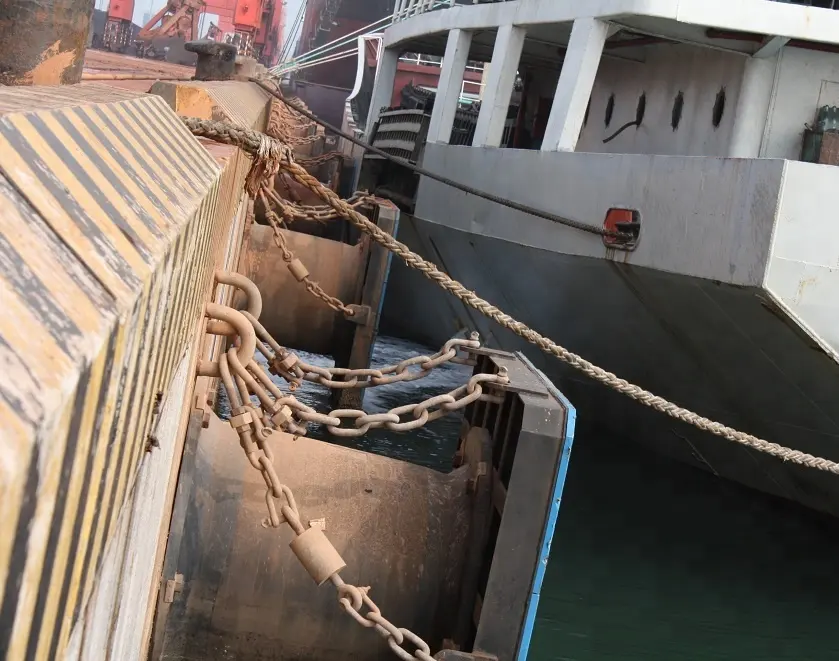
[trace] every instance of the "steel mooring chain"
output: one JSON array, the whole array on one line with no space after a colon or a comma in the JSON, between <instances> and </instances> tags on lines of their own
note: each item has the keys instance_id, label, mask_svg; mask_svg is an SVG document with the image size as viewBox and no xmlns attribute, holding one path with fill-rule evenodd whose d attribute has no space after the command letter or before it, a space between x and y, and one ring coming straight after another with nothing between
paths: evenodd
<instances>
[{"instance_id":1,"label":"steel mooring chain","mask_svg":"<svg viewBox=\"0 0 839 661\"><path fill-rule=\"evenodd\" d=\"M290 146L299 146L312 143L320 139L321 133L303 136L293 135L287 130L286 124L293 124L293 130L309 130L317 124L299 115L295 116L284 104L274 99L271 104L270 112L266 130L269 135L284 142Z\"/></svg>"},{"instance_id":2,"label":"steel mooring chain","mask_svg":"<svg viewBox=\"0 0 839 661\"><path fill-rule=\"evenodd\" d=\"M481 400L500 402L500 397L484 394L482 384L504 386L510 381L503 367L497 374L477 374L461 387L444 394L382 414L369 415L359 410L332 411L329 415L320 414L290 395L285 395L254 360L242 366L235 346L219 357L220 375L231 405L230 424L239 437L241 446L250 465L260 473L266 485L265 498L268 516L261 522L264 527L278 528L287 523L296 537L291 544L292 550L318 585L329 581L335 587L340 608L362 627L372 629L384 638L395 655L406 661L433 661L429 645L411 630L396 626L383 616L380 609L369 595L370 588L345 583L339 572L347 566L320 528L304 526L293 492L280 478L274 465L274 454L270 444L271 425L299 434L306 433L293 420L320 422L337 428L331 432L341 436L360 436L371 428L382 427L398 431L410 430ZM475 338L468 340L451 340L433 359L423 355L417 358L431 369L455 358L456 347L476 348L479 343ZM356 429L338 429L342 418L355 418ZM243 313L250 320L258 334L267 335L263 326L251 315ZM400 424L399 416L411 412L415 420ZM393 373L404 367L400 374L406 373L408 360L393 366ZM282 348L268 335L268 344L276 351ZM251 394L256 395L260 405L253 405Z\"/></svg>"},{"instance_id":3,"label":"steel mooring chain","mask_svg":"<svg viewBox=\"0 0 839 661\"><path fill-rule=\"evenodd\" d=\"M284 159L280 165L281 170L316 194L360 230L449 293L468 306L552 356L610 388L646 406L714 435L791 463L839 475L839 462L816 456L774 443L728 426L683 407L625 380L572 352L505 313L452 278L433 263L426 260L345 203L335 192L326 187L292 159ZM270 136L222 122L184 118L184 122L194 135L209 138L238 146L252 154L259 154L262 143L274 140ZM528 211L534 215L545 216L540 212Z\"/></svg>"},{"instance_id":4,"label":"steel mooring chain","mask_svg":"<svg viewBox=\"0 0 839 661\"><path fill-rule=\"evenodd\" d=\"M304 264L294 256L288 247L284 236L281 231L280 220L270 206L263 189L260 189L259 194L265 209L266 216L272 228L275 242L281 253L283 259L292 275L303 284L308 292L322 301L336 312L340 312L349 317L354 315L355 311L346 305L339 299L326 293L320 285L309 277L309 273Z\"/></svg>"},{"instance_id":5,"label":"steel mooring chain","mask_svg":"<svg viewBox=\"0 0 839 661\"><path fill-rule=\"evenodd\" d=\"M417 404L409 404L393 408L385 413L369 414L357 409L346 409L332 410L326 417L330 419L326 427L330 434L339 437L359 437L376 428L385 428L389 430L403 432L417 429L431 422L463 408L480 399L500 403L503 399L497 396L485 395L481 384L506 385L509 381L506 370L502 368L497 374L477 374L471 377L467 383L447 393L431 397ZM354 427L341 427L341 422L346 419L354 420ZM413 419L402 422L401 417L409 413ZM308 420L307 414L300 413L302 420Z\"/></svg>"},{"instance_id":6,"label":"steel mooring chain","mask_svg":"<svg viewBox=\"0 0 839 661\"><path fill-rule=\"evenodd\" d=\"M264 191L286 223L303 220L323 223L342 218L330 205L301 205L290 202L280 197L276 191L266 187ZM357 192L351 197L346 200L349 205L356 209L365 208L371 208L382 201L381 198L362 192Z\"/></svg>"},{"instance_id":7,"label":"steel mooring chain","mask_svg":"<svg viewBox=\"0 0 839 661\"><path fill-rule=\"evenodd\" d=\"M398 363L377 368L356 369L344 368L326 368L308 364L286 350L276 358L269 357L271 371L291 381L304 380L330 388L344 389L376 387L395 383L415 381L426 377L435 369L446 363L460 364L474 366L475 360L471 358L458 356L458 350L466 351L481 347L477 333L472 333L469 339L453 338L445 343L442 349L431 356L422 355L409 358ZM289 379L287 375L293 366L297 366L300 370L294 370L293 377ZM343 380L335 380L339 376Z\"/></svg>"}]
</instances>

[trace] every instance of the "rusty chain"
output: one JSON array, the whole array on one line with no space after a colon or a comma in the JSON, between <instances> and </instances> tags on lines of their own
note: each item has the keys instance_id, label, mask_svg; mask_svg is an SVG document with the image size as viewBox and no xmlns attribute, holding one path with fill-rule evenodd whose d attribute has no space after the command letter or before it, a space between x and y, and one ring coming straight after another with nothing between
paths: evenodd
<instances>
[{"instance_id":1,"label":"rusty chain","mask_svg":"<svg viewBox=\"0 0 839 661\"><path fill-rule=\"evenodd\" d=\"M343 218L332 207L325 205L304 205L296 204L283 198L273 189L266 187L264 192L279 212L285 222L289 223L300 220L304 220L322 223L336 219ZM371 208L383 200L365 192L357 192L345 202L354 209Z\"/></svg>"},{"instance_id":2,"label":"rusty chain","mask_svg":"<svg viewBox=\"0 0 839 661\"><path fill-rule=\"evenodd\" d=\"M297 389L304 380L330 388L345 389L374 387L400 382L411 382L426 377L435 369L446 363L474 366L476 362L469 354L469 350L481 348L480 337L477 332L471 332L468 339L452 338L437 352L430 356L422 355L410 357L398 363L375 368L354 369L346 368L328 368L309 364L278 343L262 324L246 311L242 311L254 328L258 340L257 347L268 362L270 372L285 379L289 384L292 391ZM408 369L415 366L419 367L414 370ZM467 354L462 357L459 352Z\"/></svg>"},{"instance_id":3,"label":"rusty chain","mask_svg":"<svg viewBox=\"0 0 839 661\"><path fill-rule=\"evenodd\" d=\"M297 160L305 167L312 167L326 163L333 160L344 161L346 157L341 151L331 151L317 156L307 157L301 157Z\"/></svg>"},{"instance_id":4,"label":"rusty chain","mask_svg":"<svg viewBox=\"0 0 839 661\"><path fill-rule=\"evenodd\" d=\"M300 115L293 114L284 104L273 99L271 104L266 131L268 135L280 140L290 146L299 146L316 142L322 137L323 132L318 130L314 133L303 135L296 135L291 131L304 131L308 133L316 124Z\"/></svg>"},{"instance_id":5,"label":"rusty chain","mask_svg":"<svg viewBox=\"0 0 839 661\"><path fill-rule=\"evenodd\" d=\"M473 366L475 362L473 358L459 356L457 352L481 347L478 334L473 332L469 339L453 338L445 343L442 349L431 356L421 355L412 357L395 364L374 368L359 369L341 368L327 368L308 364L286 349L275 357L268 357L271 371L291 382L299 383L304 380L330 388L341 389L364 388L375 387L394 383L414 381L426 377L436 368L446 363L460 364ZM408 369L416 366L418 369Z\"/></svg>"},{"instance_id":6,"label":"rusty chain","mask_svg":"<svg viewBox=\"0 0 839 661\"><path fill-rule=\"evenodd\" d=\"M268 515L262 522L263 527L279 528L284 523L289 525L297 540L313 529L304 527L292 489L282 482L274 465L275 456L269 442L272 430L269 424L296 433L306 433L292 421L295 417L305 422L334 423L329 431L340 436L359 436L373 428L383 427L396 431L407 431L461 409L478 400L501 401L498 396L484 394L482 385L503 386L510 382L504 367L496 374L477 374L462 386L448 393L429 398L422 402L395 408L384 414L367 414L359 410L338 410L326 415L320 414L291 395L285 395L254 360L243 366L239 360L237 350L233 347L219 357L220 374L231 405L230 425L238 434L241 446L250 465L260 473L266 485L265 499ZM315 547L322 553L320 565L304 562L292 542L292 549L308 573L320 584L328 580L334 585L340 608L362 627L372 629L385 639L395 655L406 661L434 661L428 644L411 630L395 625L383 616L380 609L369 595L370 587L359 587L345 582L339 573L346 565L324 535L316 539L320 546L306 548L311 552ZM458 347L477 348L478 340L474 337L469 340L452 340L433 358L420 355L421 362L412 362L431 369L454 358ZM386 369L388 374L407 373L408 360ZM342 418L354 418L355 428L340 428ZM319 570L330 561L334 563L328 576L321 577ZM246 314L258 333L265 329L253 316ZM411 413L413 420L401 424L400 415ZM268 335L270 345L276 352L281 347ZM250 394L255 394L261 405L253 405Z\"/></svg>"},{"instance_id":7,"label":"rusty chain","mask_svg":"<svg viewBox=\"0 0 839 661\"><path fill-rule=\"evenodd\" d=\"M504 369L495 374L475 374L463 385L449 392L430 397L420 402L403 405L382 413L368 413L359 409L339 409L323 414L291 395L284 395L255 362L247 367L272 393L277 399L269 404L268 410L275 412L272 421L297 435L306 435L308 423L320 424L336 437L360 437L372 429L385 428L391 431L401 432L414 430L456 411L461 410L477 400L500 402L499 395L485 394L483 385L502 386L510 382ZM342 420L353 420L353 427L342 427ZM402 422L402 417L410 414L411 418Z\"/></svg>"},{"instance_id":8,"label":"rusty chain","mask_svg":"<svg viewBox=\"0 0 839 661\"><path fill-rule=\"evenodd\" d=\"M456 411L460 410L479 399L500 403L501 398L495 395L484 395L482 384L497 385L506 385L509 381L506 370L502 368L497 374L477 374L471 377L467 383L447 393L434 396L416 404L409 404L393 408L385 413L369 414L357 409L340 409L332 411L324 417L319 414L316 421L323 422L330 434L342 438L362 436L372 429L385 428L391 431L401 432L414 430ZM353 427L342 427L341 422L346 419L353 420ZM302 420L309 421L308 414L298 413ZM403 422L400 418L409 414L413 418Z\"/></svg>"},{"instance_id":9,"label":"rusty chain","mask_svg":"<svg viewBox=\"0 0 839 661\"><path fill-rule=\"evenodd\" d=\"M281 253L283 259L292 275L303 284L308 292L322 301L336 312L340 312L349 317L354 315L355 311L340 300L324 291L320 285L309 277L309 273L304 264L296 258L289 248L280 227L281 222L279 218L270 206L263 187L259 191L259 196L264 206L267 219L272 227L274 240Z\"/></svg>"}]
</instances>

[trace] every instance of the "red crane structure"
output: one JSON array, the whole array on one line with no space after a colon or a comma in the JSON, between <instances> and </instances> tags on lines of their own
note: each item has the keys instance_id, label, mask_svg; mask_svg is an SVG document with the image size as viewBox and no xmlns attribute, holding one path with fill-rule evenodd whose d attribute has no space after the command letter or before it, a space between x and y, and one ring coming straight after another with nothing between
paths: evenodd
<instances>
[{"instance_id":1,"label":"red crane structure","mask_svg":"<svg viewBox=\"0 0 839 661\"><path fill-rule=\"evenodd\" d=\"M198 38L198 25L199 19L206 7L204 0L168 0L167 4L148 21L140 30L135 41L137 48L137 55L141 57L153 54L152 40L162 37L181 37L187 42Z\"/></svg>"},{"instance_id":2,"label":"red crane structure","mask_svg":"<svg viewBox=\"0 0 839 661\"><path fill-rule=\"evenodd\" d=\"M108 6L106 22L102 38L102 44L105 49L115 52L123 53L131 43L133 25L132 20L134 9L134 0L111 0Z\"/></svg>"}]
</instances>

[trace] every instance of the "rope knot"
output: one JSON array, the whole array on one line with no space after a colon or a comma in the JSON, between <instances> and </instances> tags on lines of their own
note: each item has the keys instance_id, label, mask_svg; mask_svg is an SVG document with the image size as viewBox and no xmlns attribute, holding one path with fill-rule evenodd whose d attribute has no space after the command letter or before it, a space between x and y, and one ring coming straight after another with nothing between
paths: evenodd
<instances>
[{"instance_id":1,"label":"rope knot","mask_svg":"<svg viewBox=\"0 0 839 661\"><path fill-rule=\"evenodd\" d=\"M292 162L291 150L281 142L266 135L261 134L258 150L253 156L253 161L245 181L245 189L252 199L255 199L261 186L279 172L283 160Z\"/></svg>"}]
</instances>

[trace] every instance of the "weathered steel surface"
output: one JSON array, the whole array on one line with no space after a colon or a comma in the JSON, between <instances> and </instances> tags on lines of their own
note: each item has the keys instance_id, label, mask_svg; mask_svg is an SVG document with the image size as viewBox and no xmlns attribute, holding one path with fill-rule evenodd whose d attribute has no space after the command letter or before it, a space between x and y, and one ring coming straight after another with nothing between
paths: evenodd
<instances>
[{"instance_id":1,"label":"weathered steel surface","mask_svg":"<svg viewBox=\"0 0 839 661\"><path fill-rule=\"evenodd\" d=\"M257 130L264 130L267 123L270 96L255 84L232 81L197 81L193 82L158 82L151 87L151 93L162 96L179 115L222 121L226 121Z\"/></svg>"},{"instance_id":2,"label":"weathered steel surface","mask_svg":"<svg viewBox=\"0 0 839 661\"><path fill-rule=\"evenodd\" d=\"M199 441L182 540L177 559L170 556L165 575L184 574L184 587L170 606L162 659L214 658L222 648L226 656L244 661L349 659L382 661L392 654L380 636L362 628L339 608L333 586L316 587L287 545L292 539L291 530L260 527L265 514L265 483L246 461L234 430L215 417ZM468 522L467 468L445 475L429 469L309 439L274 432L271 443L280 459L276 465L282 479L293 491L304 522L325 519L325 533L349 566L341 573L348 582L371 587L371 594L388 619L436 642L448 626L446 605L456 602L460 564Z\"/></svg>"},{"instance_id":3,"label":"weathered steel surface","mask_svg":"<svg viewBox=\"0 0 839 661\"><path fill-rule=\"evenodd\" d=\"M334 350L333 339L344 330L347 336L356 327L314 297L289 272L274 241L272 228L255 224L251 230L247 275L258 285L265 301L272 301L264 309L260 320L280 344L311 352L331 354ZM359 275L363 275L364 244L353 246L340 242L281 229L291 251L305 264L313 280L318 282L327 293L346 302L357 300L359 285Z\"/></svg>"},{"instance_id":4,"label":"weathered steel surface","mask_svg":"<svg viewBox=\"0 0 839 661\"><path fill-rule=\"evenodd\" d=\"M0 89L0 245L0 358L5 376L0 383L0 515L6 534L0 535L0 648L8 659L62 657L70 632L90 593L104 551L115 530L153 426L159 398L166 395L175 367L187 351L193 354L203 307L217 262L223 257L245 170L231 149L223 171L158 97L139 97L106 87L99 90L97 103L92 103L92 87Z\"/></svg>"},{"instance_id":5,"label":"weathered steel surface","mask_svg":"<svg viewBox=\"0 0 839 661\"><path fill-rule=\"evenodd\" d=\"M202 81L223 80L230 80L235 72L237 50L235 46L208 39L187 42L184 47L187 51L197 53L198 57L195 73L195 78Z\"/></svg>"},{"instance_id":6,"label":"weathered steel surface","mask_svg":"<svg viewBox=\"0 0 839 661\"><path fill-rule=\"evenodd\" d=\"M0 85L53 85L78 83L81 77L85 50L93 5L87 0L5 0L0 5Z\"/></svg>"}]
</instances>

